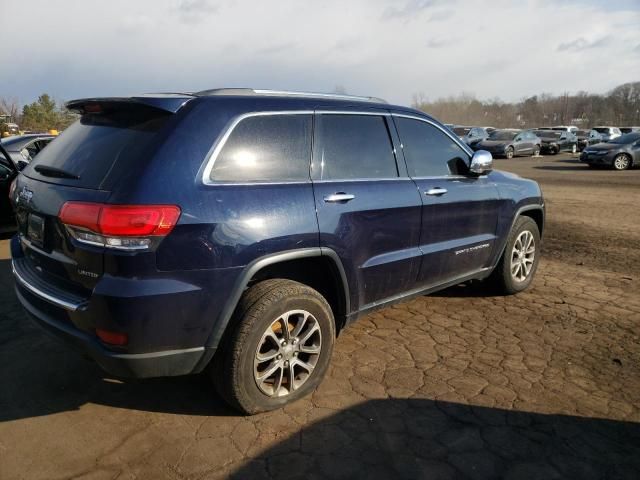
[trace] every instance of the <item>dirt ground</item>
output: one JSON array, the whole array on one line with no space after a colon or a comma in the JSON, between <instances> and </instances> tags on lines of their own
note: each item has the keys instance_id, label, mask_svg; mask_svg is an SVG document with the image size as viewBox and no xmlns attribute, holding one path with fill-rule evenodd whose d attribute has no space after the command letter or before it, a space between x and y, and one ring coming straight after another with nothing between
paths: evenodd
<instances>
[{"instance_id":1,"label":"dirt ground","mask_svg":"<svg viewBox=\"0 0 640 480\"><path fill-rule=\"evenodd\" d=\"M496 167L539 180L545 193L548 217L543 259L531 290L513 297L496 297L480 286L462 286L394 306L364 318L339 337L329 375L313 396L281 410L252 417L240 417L217 399L205 376L122 383L106 377L95 365L44 334L26 320L14 295L5 240L0 248L0 479L82 479L319 478L504 478L640 479L640 170L625 172L590 170L568 155L530 159L496 160Z\"/></svg>"}]
</instances>

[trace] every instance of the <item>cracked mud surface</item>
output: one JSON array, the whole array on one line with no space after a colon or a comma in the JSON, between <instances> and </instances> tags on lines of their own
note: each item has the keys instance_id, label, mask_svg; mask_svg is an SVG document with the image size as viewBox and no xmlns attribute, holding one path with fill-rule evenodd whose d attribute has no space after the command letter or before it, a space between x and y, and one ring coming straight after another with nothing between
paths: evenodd
<instances>
[{"instance_id":1,"label":"cracked mud surface","mask_svg":"<svg viewBox=\"0 0 640 480\"><path fill-rule=\"evenodd\" d=\"M546 196L548 219L543 258L532 289L514 297L495 297L479 285L457 287L426 297L421 297L369 315L341 334L327 378L312 396L275 412L249 417L238 416L217 399L205 376L122 383L106 378L95 365L44 334L26 320L13 293L9 262L0 259L0 479L81 479L320 478L630 478L640 478L640 188L640 169L628 172L590 171L569 156L529 159L497 160L497 167L539 180ZM1 241L0 258L6 258L6 241Z\"/></svg>"}]
</instances>

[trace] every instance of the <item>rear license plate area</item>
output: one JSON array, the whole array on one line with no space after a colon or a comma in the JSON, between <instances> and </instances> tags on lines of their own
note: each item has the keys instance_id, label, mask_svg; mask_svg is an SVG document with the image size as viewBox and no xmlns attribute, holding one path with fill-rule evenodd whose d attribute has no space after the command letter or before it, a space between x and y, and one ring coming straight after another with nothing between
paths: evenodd
<instances>
[{"instance_id":1,"label":"rear license plate area","mask_svg":"<svg viewBox=\"0 0 640 480\"><path fill-rule=\"evenodd\" d=\"M28 215L27 226L27 238L33 243L38 246L42 247L44 242L45 219L41 216L36 214L31 213Z\"/></svg>"}]
</instances>

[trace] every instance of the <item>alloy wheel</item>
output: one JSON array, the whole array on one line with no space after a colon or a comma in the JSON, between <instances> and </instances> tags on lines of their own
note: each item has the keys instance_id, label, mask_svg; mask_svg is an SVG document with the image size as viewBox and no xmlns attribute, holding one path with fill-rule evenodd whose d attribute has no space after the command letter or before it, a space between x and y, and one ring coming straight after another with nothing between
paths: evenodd
<instances>
[{"instance_id":1,"label":"alloy wheel","mask_svg":"<svg viewBox=\"0 0 640 480\"><path fill-rule=\"evenodd\" d=\"M512 249L510 269L512 277L519 282L525 281L531 272L534 263L535 255L535 242L533 234L528 229L520 233L517 238Z\"/></svg>"},{"instance_id":2,"label":"alloy wheel","mask_svg":"<svg viewBox=\"0 0 640 480\"><path fill-rule=\"evenodd\" d=\"M304 310L292 310L283 314L272 322L265 331L257 347L254 359L254 379L259 389L269 397L281 397L289 395L302 386L311 376L318 361L322 347L322 334L319 322L312 314Z\"/></svg>"},{"instance_id":3,"label":"alloy wheel","mask_svg":"<svg viewBox=\"0 0 640 480\"><path fill-rule=\"evenodd\" d=\"M616 156L614 160L614 165L615 169L620 170L624 170L628 168L630 163L630 162L629 158L625 155L623 154L619 154L621 155Z\"/></svg>"}]
</instances>

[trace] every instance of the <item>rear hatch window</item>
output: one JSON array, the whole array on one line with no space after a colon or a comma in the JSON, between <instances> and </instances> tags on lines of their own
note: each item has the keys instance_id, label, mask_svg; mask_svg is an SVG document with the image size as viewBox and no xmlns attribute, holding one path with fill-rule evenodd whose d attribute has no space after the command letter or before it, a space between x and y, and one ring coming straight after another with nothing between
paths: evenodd
<instances>
[{"instance_id":1,"label":"rear hatch window","mask_svg":"<svg viewBox=\"0 0 640 480\"><path fill-rule=\"evenodd\" d=\"M150 155L162 137L159 133L171 115L167 112L149 108L126 109L85 114L45 148L23 172L29 178L57 184L90 189L110 189L118 176L136 166Z\"/></svg>"}]
</instances>

